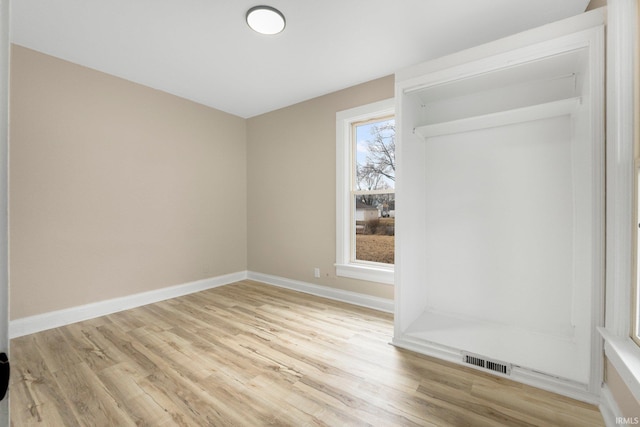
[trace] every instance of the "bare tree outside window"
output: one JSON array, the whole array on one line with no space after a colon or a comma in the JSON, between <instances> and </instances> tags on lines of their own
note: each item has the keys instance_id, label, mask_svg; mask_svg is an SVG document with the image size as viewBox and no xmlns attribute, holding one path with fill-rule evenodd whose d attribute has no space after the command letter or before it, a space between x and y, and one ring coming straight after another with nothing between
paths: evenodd
<instances>
[{"instance_id":1,"label":"bare tree outside window","mask_svg":"<svg viewBox=\"0 0 640 427\"><path fill-rule=\"evenodd\" d=\"M394 264L395 203L395 121L392 117L354 124L355 171L353 184L355 229L356 237L355 260L377 262L388 264Z\"/></svg>"}]
</instances>

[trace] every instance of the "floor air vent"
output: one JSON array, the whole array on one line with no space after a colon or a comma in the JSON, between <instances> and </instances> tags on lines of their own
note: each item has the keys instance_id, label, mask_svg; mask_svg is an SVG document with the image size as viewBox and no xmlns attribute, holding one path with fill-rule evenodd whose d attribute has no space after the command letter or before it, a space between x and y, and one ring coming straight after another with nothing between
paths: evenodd
<instances>
[{"instance_id":1,"label":"floor air vent","mask_svg":"<svg viewBox=\"0 0 640 427\"><path fill-rule=\"evenodd\" d=\"M463 362L481 368L491 371L496 372L507 375L510 375L511 371L511 366L510 364L493 360L487 358L479 355L468 353L463 353Z\"/></svg>"}]
</instances>

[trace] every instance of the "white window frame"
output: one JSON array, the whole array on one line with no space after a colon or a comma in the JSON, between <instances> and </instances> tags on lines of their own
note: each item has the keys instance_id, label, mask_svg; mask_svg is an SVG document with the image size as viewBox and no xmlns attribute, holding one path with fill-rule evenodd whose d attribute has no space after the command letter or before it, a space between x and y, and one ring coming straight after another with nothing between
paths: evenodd
<instances>
[{"instance_id":1,"label":"white window frame","mask_svg":"<svg viewBox=\"0 0 640 427\"><path fill-rule=\"evenodd\" d=\"M336 265L336 275L339 276L393 285L394 281L394 265L361 261L353 261L351 257L354 240L352 210L351 175L353 158L352 139L352 124L359 122L395 115L395 98L391 98L336 113Z\"/></svg>"},{"instance_id":2,"label":"white window frame","mask_svg":"<svg viewBox=\"0 0 640 427\"><path fill-rule=\"evenodd\" d=\"M605 343L604 348L606 357L618 372L635 398L640 400L640 348L631 336L635 314L630 303L634 289L634 259L633 252L634 240L632 227L636 227L634 211L635 186L634 143L634 118L637 113L635 106L634 63L636 57L637 5L636 0L608 0L607 7L607 202L606 222L607 232L605 327L599 328ZM611 394L606 383L603 387L604 402L611 402Z\"/></svg>"}]
</instances>

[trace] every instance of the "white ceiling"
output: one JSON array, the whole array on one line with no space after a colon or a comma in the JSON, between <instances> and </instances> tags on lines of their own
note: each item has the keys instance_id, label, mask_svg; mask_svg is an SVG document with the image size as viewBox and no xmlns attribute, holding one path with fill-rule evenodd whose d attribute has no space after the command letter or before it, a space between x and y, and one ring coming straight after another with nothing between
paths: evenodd
<instances>
[{"instance_id":1,"label":"white ceiling","mask_svg":"<svg viewBox=\"0 0 640 427\"><path fill-rule=\"evenodd\" d=\"M183 97L246 118L390 74L404 67L580 13L585 10L589 0L263 0L186 0L13 0L12 5L11 32L14 43L79 64ZM273 36L262 36L249 29L244 20L246 10L257 4L267 4L281 10L288 20L284 33Z\"/></svg>"}]
</instances>

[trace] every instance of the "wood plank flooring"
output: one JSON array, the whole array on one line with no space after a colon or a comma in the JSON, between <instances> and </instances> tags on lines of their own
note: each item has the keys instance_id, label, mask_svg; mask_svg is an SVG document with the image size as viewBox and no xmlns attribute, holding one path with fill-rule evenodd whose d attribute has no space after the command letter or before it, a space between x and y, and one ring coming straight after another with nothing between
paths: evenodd
<instances>
[{"instance_id":1,"label":"wood plank flooring","mask_svg":"<svg viewBox=\"0 0 640 427\"><path fill-rule=\"evenodd\" d=\"M401 350L389 345L393 328L392 315L253 282L245 281L15 339L11 343L12 373L10 407L13 426L262 426L266 425L299 426L598 426L605 425L596 407L471 369Z\"/></svg>"}]
</instances>

